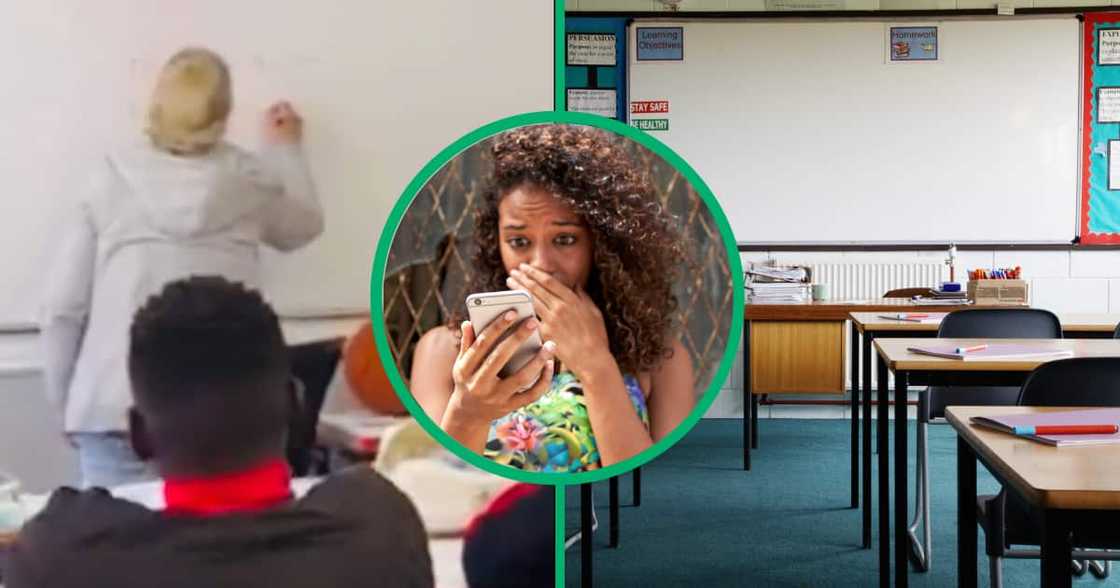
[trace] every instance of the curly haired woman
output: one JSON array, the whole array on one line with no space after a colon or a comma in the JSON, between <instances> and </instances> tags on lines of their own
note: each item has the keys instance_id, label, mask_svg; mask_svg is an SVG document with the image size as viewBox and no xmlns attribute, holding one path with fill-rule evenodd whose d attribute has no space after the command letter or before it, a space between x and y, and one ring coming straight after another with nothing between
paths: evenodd
<instances>
[{"instance_id":1,"label":"curly haired woman","mask_svg":"<svg viewBox=\"0 0 1120 588\"><path fill-rule=\"evenodd\" d=\"M654 190L615 137L599 129L570 125L539 125L515 129L497 137L490 148L495 170L474 213L476 250L468 292L522 289L532 294L537 318L516 322L511 311L478 333L460 310L450 323L425 333L415 350L410 390L427 414L462 444L496 461L527 470L573 472L598 468L631 458L673 430L694 407L693 372L690 357L675 335L672 319L677 303L671 288L684 263L684 249L671 218L656 199ZM496 374L517 347L537 329L545 343L533 360L505 379Z\"/></svg>"}]
</instances>

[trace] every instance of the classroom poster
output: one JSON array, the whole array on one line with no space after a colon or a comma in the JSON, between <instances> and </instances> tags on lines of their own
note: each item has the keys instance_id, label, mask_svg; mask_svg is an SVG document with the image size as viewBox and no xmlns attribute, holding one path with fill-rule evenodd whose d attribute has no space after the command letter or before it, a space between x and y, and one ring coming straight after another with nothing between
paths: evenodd
<instances>
[{"instance_id":1,"label":"classroom poster","mask_svg":"<svg viewBox=\"0 0 1120 588\"><path fill-rule=\"evenodd\" d=\"M1110 140L1108 143L1108 190L1115 191L1120 190L1120 140Z\"/></svg>"},{"instance_id":2,"label":"classroom poster","mask_svg":"<svg viewBox=\"0 0 1120 588\"><path fill-rule=\"evenodd\" d=\"M1112 65L1120 65L1120 28L1109 28L1103 27L1098 29L1097 42L1097 65L1107 66Z\"/></svg>"},{"instance_id":3,"label":"classroom poster","mask_svg":"<svg viewBox=\"0 0 1120 588\"><path fill-rule=\"evenodd\" d=\"M1101 87L1097 89L1097 123L1116 123L1120 122L1120 87Z\"/></svg>"},{"instance_id":4,"label":"classroom poster","mask_svg":"<svg viewBox=\"0 0 1120 588\"><path fill-rule=\"evenodd\" d=\"M636 27L635 47L636 47L636 61L683 61L684 55L684 38L683 27Z\"/></svg>"},{"instance_id":5,"label":"classroom poster","mask_svg":"<svg viewBox=\"0 0 1120 588\"><path fill-rule=\"evenodd\" d=\"M630 114L669 114L669 100L640 100L630 102Z\"/></svg>"},{"instance_id":6,"label":"classroom poster","mask_svg":"<svg viewBox=\"0 0 1120 588\"><path fill-rule=\"evenodd\" d=\"M1079 229L1080 242L1084 244L1120 244L1120 66L1120 15L1107 13L1087 13L1084 24L1084 39L1082 105L1083 126L1081 151L1082 163Z\"/></svg>"},{"instance_id":7,"label":"classroom poster","mask_svg":"<svg viewBox=\"0 0 1120 588\"><path fill-rule=\"evenodd\" d=\"M938 26L890 26L887 39L888 62L892 63L905 62L924 62L937 61L939 56Z\"/></svg>"},{"instance_id":8,"label":"classroom poster","mask_svg":"<svg viewBox=\"0 0 1120 588\"><path fill-rule=\"evenodd\" d=\"M612 118L617 118L617 98L615 89L579 89L569 88L567 92L567 98L566 111L596 114Z\"/></svg>"},{"instance_id":9,"label":"classroom poster","mask_svg":"<svg viewBox=\"0 0 1120 588\"><path fill-rule=\"evenodd\" d=\"M567 43L566 58L566 65L614 66L616 62L616 36L612 33L575 33L569 32L566 36Z\"/></svg>"},{"instance_id":10,"label":"classroom poster","mask_svg":"<svg viewBox=\"0 0 1120 588\"><path fill-rule=\"evenodd\" d=\"M631 125L641 130L649 132L656 131L669 131L669 120L666 118L639 118L631 120Z\"/></svg>"}]
</instances>

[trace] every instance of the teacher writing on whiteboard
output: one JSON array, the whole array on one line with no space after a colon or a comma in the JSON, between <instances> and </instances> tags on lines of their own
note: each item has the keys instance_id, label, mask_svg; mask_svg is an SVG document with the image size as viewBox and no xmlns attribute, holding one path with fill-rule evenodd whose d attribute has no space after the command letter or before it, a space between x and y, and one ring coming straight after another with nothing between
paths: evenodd
<instances>
[{"instance_id":1,"label":"teacher writing on whiteboard","mask_svg":"<svg viewBox=\"0 0 1120 588\"><path fill-rule=\"evenodd\" d=\"M148 112L146 137L101 159L65 223L58 229L56 261L49 267L41 320L47 398L62 412L66 435L78 452L83 486L113 486L157 477L133 452L127 438L127 413L131 397L126 362L129 326L136 308L168 282L194 275L218 275L259 289L259 246L266 245L285 252L305 245L323 232L323 213L301 150L302 120L287 102L274 103L265 113L262 132L265 148L256 156L222 140L232 105L230 72L220 56L206 49L188 48L173 55L161 71Z\"/></svg>"}]
</instances>

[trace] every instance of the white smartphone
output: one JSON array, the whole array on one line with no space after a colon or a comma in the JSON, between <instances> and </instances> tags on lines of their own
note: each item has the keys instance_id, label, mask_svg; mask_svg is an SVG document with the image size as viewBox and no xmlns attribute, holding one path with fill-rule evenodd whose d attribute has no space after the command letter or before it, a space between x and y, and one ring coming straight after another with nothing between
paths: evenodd
<instances>
[{"instance_id":1,"label":"white smartphone","mask_svg":"<svg viewBox=\"0 0 1120 588\"><path fill-rule=\"evenodd\" d=\"M517 313L516 324L527 318L535 317L532 298L528 292L516 290L487 293L477 293L468 296L466 300L469 319L477 336L492 322L508 310L513 310ZM499 372L499 377L506 377L516 372L533 358L539 351L542 346L542 341L538 330L532 333L519 347L511 358ZM504 333L499 342L514 332L512 327Z\"/></svg>"}]
</instances>

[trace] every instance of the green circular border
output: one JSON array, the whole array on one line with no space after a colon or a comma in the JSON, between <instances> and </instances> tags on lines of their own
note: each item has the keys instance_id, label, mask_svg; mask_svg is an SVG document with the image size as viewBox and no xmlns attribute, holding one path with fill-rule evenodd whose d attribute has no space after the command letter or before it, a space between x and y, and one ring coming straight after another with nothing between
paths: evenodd
<instances>
[{"instance_id":1,"label":"green circular border","mask_svg":"<svg viewBox=\"0 0 1120 588\"><path fill-rule=\"evenodd\" d=\"M412 415L426 431L452 452L478 468L505 478L528 483L554 485L579 484L599 481L625 473L655 458L681 439L698 421L711 405L730 372L742 334L744 307L744 277L735 239L723 210L709 188L692 167L663 143L646 133L615 120L597 115L557 111L543 111L510 116L485 125L465 135L441 151L413 178L392 210L378 241L371 276L371 318L377 351L396 392ZM716 373L706 391L687 418L668 435L637 455L618 463L595 470L575 473L531 472L496 463L468 449L442 430L423 410L412 396L398 370L390 349L383 313L383 285L389 249L403 217L417 194L434 174L462 151L495 134L521 126L551 123L563 123L593 126L624 136L646 147L680 171L701 196L718 228L726 248L732 277L733 309L728 343Z\"/></svg>"}]
</instances>

